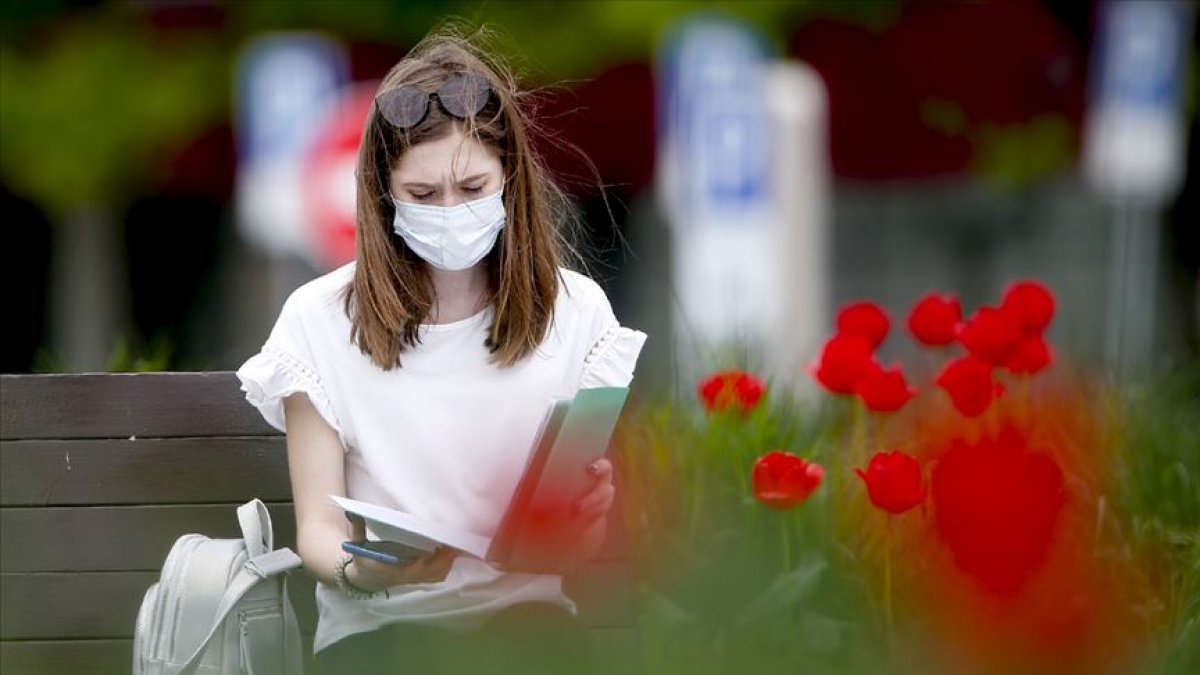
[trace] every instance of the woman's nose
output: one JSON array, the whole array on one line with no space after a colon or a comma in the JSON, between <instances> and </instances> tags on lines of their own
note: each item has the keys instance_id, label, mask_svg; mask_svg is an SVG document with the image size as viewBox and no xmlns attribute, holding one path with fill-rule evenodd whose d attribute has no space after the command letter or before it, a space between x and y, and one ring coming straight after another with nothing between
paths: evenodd
<instances>
[{"instance_id":1,"label":"woman's nose","mask_svg":"<svg viewBox=\"0 0 1200 675\"><path fill-rule=\"evenodd\" d=\"M442 193L437 204L444 207L451 207L460 205L470 200L469 196L459 190L449 190Z\"/></svg>"}]
</instances>

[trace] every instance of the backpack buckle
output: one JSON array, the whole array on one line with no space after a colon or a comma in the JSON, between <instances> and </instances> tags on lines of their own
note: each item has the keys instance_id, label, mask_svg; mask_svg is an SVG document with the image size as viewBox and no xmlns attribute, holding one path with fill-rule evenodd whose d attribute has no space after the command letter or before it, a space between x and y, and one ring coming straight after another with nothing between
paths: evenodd
<instances>
[{"instance_id":1,"label":"backpack buckle","mask_svg":"<svg viewBox=\"0 0 1200 675\"><path fill-rule=\"evenodd\" d=\"M288 548L280 548L246 560L245 567L254 574L264 579L295 568L301 565L301 558Z\"/></svg>"}]
</instances>

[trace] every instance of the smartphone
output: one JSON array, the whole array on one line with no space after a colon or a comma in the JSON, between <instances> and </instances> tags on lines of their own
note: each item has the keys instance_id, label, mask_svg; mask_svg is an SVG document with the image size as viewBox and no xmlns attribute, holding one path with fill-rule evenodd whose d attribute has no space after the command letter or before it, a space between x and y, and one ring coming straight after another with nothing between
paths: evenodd
<instances>
[{"instance_id":1,"label":"smartphone","mask_svg":"<svg viewBox=\"0 0 1200 675\"><path fill-rule=\"evenodd\" d=\"M341 546L344 551L353 555L361 556L392 565L400 564L427 554L424 550L393 541L366 541L358 542L344 541Z\"/></svg>"}]
</instances>

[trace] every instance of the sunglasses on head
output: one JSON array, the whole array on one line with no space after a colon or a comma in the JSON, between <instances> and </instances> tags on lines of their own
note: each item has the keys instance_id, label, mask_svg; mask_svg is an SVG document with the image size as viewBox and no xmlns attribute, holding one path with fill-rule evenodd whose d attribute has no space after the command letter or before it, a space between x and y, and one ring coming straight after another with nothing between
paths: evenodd
<instances>
[{"instance_id":1,"label":"sunglasses on head","mask_svg":"<svg viewBox=\"0 0 1200 675\"><path fill-rule=\"evenodd\" d=\"M428 93L418 87L407 85L379 94L375 99L377 110L391 126L403 129L411 128L420 123L427 116L431 99L436 98L440 106L449 114L461 119L466 119L478 114L486 104L492 91L486 78L475 74L464 73L452 76L434 92Z\"/></svg>"}]
</instances>

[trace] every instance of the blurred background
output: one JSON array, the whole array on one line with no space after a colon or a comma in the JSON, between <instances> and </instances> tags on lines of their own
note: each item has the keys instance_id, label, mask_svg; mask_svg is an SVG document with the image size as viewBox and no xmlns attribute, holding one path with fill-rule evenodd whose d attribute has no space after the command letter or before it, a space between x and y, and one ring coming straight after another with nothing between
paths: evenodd
<instances>
[{"instance_id":1,"label":"blurred background","mask_svg":"<svg viewBox=\"0 0 1200 675\"><path fill-rule=\"evenodd\" d=\"M591 247L589 270L608 292L619 319L651 334L640 368L650 381L732 360L790 378L814 357L839 305L861 297L880 301L899 324L919 295L935 289L959 294L967 311L994 302L1013 279L1041 278L1057 293L1061 309L1050 337L1074 359L1128 373L1200 364L1197 310L1200 228L1197 212L1195 3L1186 2L1100 2L1079 0L738 2L196 1L110 3L4 1L0 53L0 202L3 206L4 372L234 369L259 348L290 290L345 261L352 248L353 152L375 82L440 20L451 15L492 26L527 86L540 90L536 115L543 127L584 151L599 173L599 184L579 158L549 143L542 151L577 203Z\"/></svg>"}]
</instances>

